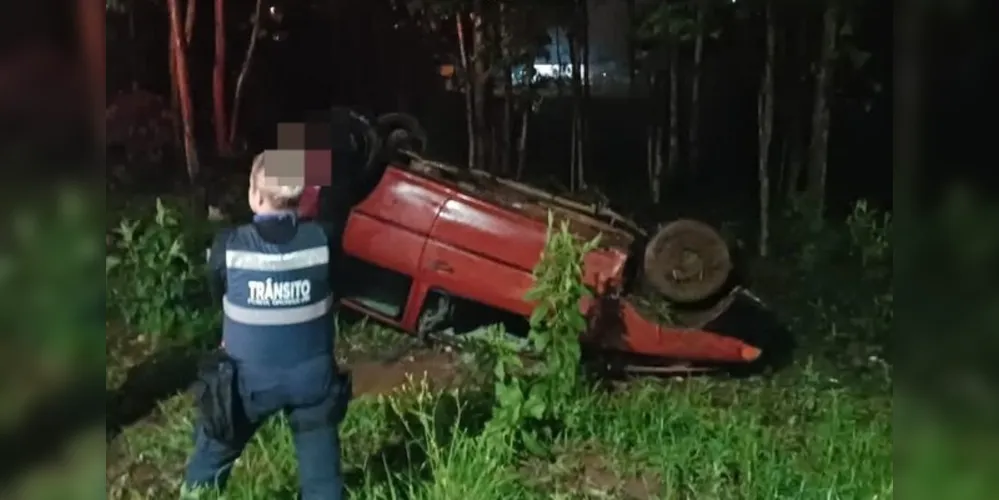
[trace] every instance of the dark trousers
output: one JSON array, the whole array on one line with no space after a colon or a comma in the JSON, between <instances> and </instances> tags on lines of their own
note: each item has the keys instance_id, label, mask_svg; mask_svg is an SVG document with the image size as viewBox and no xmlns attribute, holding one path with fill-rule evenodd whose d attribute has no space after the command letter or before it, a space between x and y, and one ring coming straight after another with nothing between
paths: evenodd
<instances>
[{"instance_id":1,"label":"dark trousers","mask_svg":"<svg viewBox=\"0 0 999 500\"><path fill-rule=\"evenodd\" d=\"M347 394L345 398L342 391L349 390L339 376L331 356L325 355L292 367L282 368L243 363L238 364L238 390L246 417L233 443L223 443L207 436L201 421L195 423L195 450L186 470L185 485L186 489L205 488L224 488L230 475L232 466L256 431L268 418L279 412L284 412L288 417L293 436L299 467L300 486L303 500L339 500L343 498L343 484L341 470L341 456L338 429L346 409Z\"/></svg>"}]
</instances>

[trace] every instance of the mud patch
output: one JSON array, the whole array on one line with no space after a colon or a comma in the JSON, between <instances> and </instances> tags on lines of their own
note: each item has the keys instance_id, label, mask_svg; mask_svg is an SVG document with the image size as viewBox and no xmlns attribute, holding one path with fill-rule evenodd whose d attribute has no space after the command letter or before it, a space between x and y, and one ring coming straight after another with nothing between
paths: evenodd
<instances>
[{"instance_id":1,"label":"mud patch","mask_svg":"<svg viewBox=\"0 0 999 500\"><path fill-rule=\"evenodd\" d=\"M369 395L387 394L406 385L411 381L425 379L430 387L440 389L451 387L461 382L461 368L457 357L451 353L432 351L419 351L392 362L373 360L359 360L348 363L346 368L350 371L353 379L354 397Z\"/></svg>"}]
</instances>

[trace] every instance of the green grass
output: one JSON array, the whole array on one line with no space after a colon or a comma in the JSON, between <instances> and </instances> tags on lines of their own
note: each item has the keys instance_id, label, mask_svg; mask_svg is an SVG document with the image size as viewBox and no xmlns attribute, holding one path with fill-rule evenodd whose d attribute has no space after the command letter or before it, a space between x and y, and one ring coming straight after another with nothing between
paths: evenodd
<instances>
[{"instance_id":1,"label":"green grass","mask_svg":"<svg viewBox=\"0 0 999 500\"><path fill-rule=\"evenodd\" d=\"M891 498L893 490L891 392L863 393L851 390L807 367L770 378L747 380L696 379L634 382L584 396L573 407L565 429L552 446L552 460L525 456L510 458L496 451L502 443L477 432L492 401L473 386L437 393L418 380L390 395L355 399L342 429L347 485L354 498L372 499L645 498L680 499L834 498L855 499ZM190 450L193 409L186 395L166 401L155 417L126 431L109 450L107 485L110 499L168 498L176 494ZM238 463L225 499L296 498L296 464L288 427L277 418L257 435Z\"/></svg>"},{"instance_id":2,"label":"green grass","mask_svg":"<svg viewBox=\"0 0 999 500\"><path fill-rule=\"evenodd\" d=\"M836 238L815 245L791 266L779 265L780 275L764 280L778 290L795 290L794 297L768 294L803 343L796 364L775 375L736 380L716 377L630 381L576 394L577 384L561 385L563 377L540 374L490 379L491 368L510 362L495 351L431 356L410 338L364 323L339 333L337 358L355 368L355 387L382 387L405 371L431 373L431 380L417 378L391 392L355 398L341 429L346 485L353 499L489 500L494 499L834 499L878 500L894 497L892 372L884 354L882 336L891 328L891 303L876 293L890 288L890 274L870 293L858 295L853 277L844 285L814 275L839 257L840 249L874 248L863 255L885 256L883 241L868 245ZM107 498L122 500L176 498L192 446L193 410L189 396L181 395L161 402L159 410L127 429L107 448ZM548 349L541 349L543 365L562 374L578 365L576 335L583 320L572 306L578 302L580 249L565 230L546 245L547 265L538 265L535 287L551 314L537 314L533 338L549 338ZM289 429L282 419L273 419L256 435L236 466L224 499L291 499L297 497L297 466ZM126 341L118 353L109 343L108 389L125 377L119 364L131 365L158 344ZM557 434L541 440L544 453L521 452L515 444L534 434L518 431L551 420L559 423ZM528 394L544 394L542 414L531 414ZM850 223L878 235L881 226L867 224L868 217ZM384 366L363 361L395 355L400 360ZM505 397L515 388L521 399Z\"/></svg>"}]
</instances>

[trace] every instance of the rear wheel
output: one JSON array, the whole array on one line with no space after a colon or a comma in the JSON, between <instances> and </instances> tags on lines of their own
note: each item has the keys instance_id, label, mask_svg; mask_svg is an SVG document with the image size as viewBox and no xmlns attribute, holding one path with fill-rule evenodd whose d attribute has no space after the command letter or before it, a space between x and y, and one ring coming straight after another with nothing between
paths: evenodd
<instances>
[{"instance_id":1,"label":"rear wheel","mask_svg":"<svg viewBox=\"0 0 999 500\"><path fill-rule=\"evenodd\" d=\"M347 173L344 179L346 185L338 187L345 192L337 196L348 198L348 206L354 206L368 196L378 184L388 165L400 158L399 151L404 150L422 153L426 146L427 140L426 133L416 118L402 113L389 113L372 120L357 116L351 123L352 132L360 150L360 154L365 160L359 171Z\"/></svg>"},{"instance_id":2,"label":"rear wheel","mask_svg":"<svg viewBox=\"0 0 999 500\"><path fill-rule=\"evenodd\" d=\"M378 117L375 122L376 133L381 139L382 149L393 153L402 150L410 151L419 154L425 153L427 145L427 134L416 118L410 115L399 113L387 113Z\"/></svg>"},{"instance_id":3,"label":"rear wheel","mask_svg":"<svg viewBox=\"0 0 999 500\"><path fill-rule=\"evenodd\" d=\"M722 291L728 282L733 267L728 245L719 233L709 225L695 220L682 219L670 223L659 230L649 241L645 249L643 276L646 283L669 301L680 304L689 304L703 301Z\"/></svg>"}]
</instances>

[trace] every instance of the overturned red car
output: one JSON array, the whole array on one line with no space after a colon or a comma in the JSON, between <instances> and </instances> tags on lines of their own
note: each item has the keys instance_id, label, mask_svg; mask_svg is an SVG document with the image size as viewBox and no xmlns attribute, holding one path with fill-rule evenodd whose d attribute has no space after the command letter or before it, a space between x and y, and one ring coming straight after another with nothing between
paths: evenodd
<instances>
[{"instance_id":1,"label":"overturned red car","mask_svg":"<svg viewBox=\"0 0 999 500\"><path fill-rule=\"evenodd\" d=\"M711 331L710 324L745 291L731 283L732 259L724 239L710 226L693 220L676 220L651 233L607 207L589 204L484 172L430 161L404 146L417 148L426 141L411 119L400 121L408 126L386 127L393 117L379 118L381 148L393 148L393 155L375 155L367 169L370 179L345 214L343 243L350 286L341 304L374 319L418 335L442 332L467 332L486 325L500 323L512 334L525 334L533 304L524 299L533 282L532 271L544 246L549 212L558 224L566 220L571 231L586 241L600 234L600 246L584 257L584 276L594 295L579 305L589 320L588 331L580 332L585 347L639 358L655 370L689 371L758 361L762 348L734 336ZM322 187L308 189L299 208L303 218L320 216Z\"/></svg>"}]
</instances>

